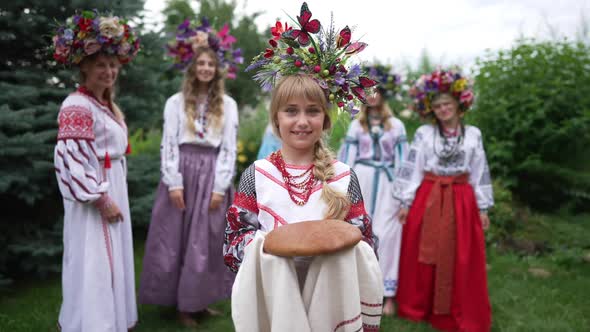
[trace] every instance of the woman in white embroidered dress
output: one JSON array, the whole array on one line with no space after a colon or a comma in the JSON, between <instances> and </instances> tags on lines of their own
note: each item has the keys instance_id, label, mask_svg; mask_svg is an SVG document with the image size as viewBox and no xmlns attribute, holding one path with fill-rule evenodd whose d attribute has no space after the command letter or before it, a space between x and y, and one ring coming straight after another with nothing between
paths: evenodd
<instances>
[{"instance_id":1,"label":"woman in white embroidered dress","mask_svg":"<svg viewBox=\"0 0 590 332\"><path fill-rule=\"evenodd\" d=\"M186 72L182 90L168 99L164 111L164 127L161 148L161 171L162 177L155 199L144 259L139 298L141 303L171 306L177 306L180 323L189 326L196 326L196 321L191 317L191 313L203 311L214 314L207 306L221 299L229 298L234 277L224 266L220 257L223 245L223 234L225 226L225 212L231 203L232 189L231 184L234 176L237 147L238 112L236 102L224 93L223 71L217 53L208 46L199 46Z\"/></svg>"},{"instance_id":2,"label":"woman in white embroidered dress","mask_svg":"<svg viewBox=\"0 0 590 332\"><path fill-rule=\"evenodd\" d=\"M232 313L236 331L325 331L344 326L343 330L362 327L367 331L378 330L383 291L379 266L372 248L374 243L370 219L365 210L357 177L350 167L334 159L322 136L331 126L331 120L327 112L327 102L323 89L310 77L302 74L285 77L273 92L270 120L276 135L283 141L282 148L265 159L258 160L244 171L232 206L228 211L224 250L225 262L231 270L238 271L232 294ZM341 219L359 227L364 240L351 250L329 256L284 258L263 253L262 246L265 234L282 225L326 218Z\"/></svg>"},{"instance_id":3,"label":"woman in white embroidered dress","mask_svg":"<svg viewBox=\"0 0 590 332\"><path fill-rule=\"evenodd\" d=\"M448 331L490 331L491 311L487 287L484 231L490 226L487 211L494 204L491 180L480 130L473 126L463 124L462 117L472 104L473 94L465 78L456 72L439 70L421 77L411 91L416 103L415 109L434 123L421 126L416 132L408 156L400 168L394 183L394 194L404 207L400 209L399 222L405 223L402 242L398 293L396 297L399 316L412 320L425 320L438 329Z\"/></svg>"},{"instance_id":4,"label":"woman in white embroidered dress","mask_svg":"<svg viewBox=\"0 0 590 332\"><path fill-rule=\"evenodd\" d=\"M56 175L64 206L64 249L62 269L62 281L63 299L59 316L59 328L65 332L98 331L127 331L137 323L132 232L126 179L127 167L125 156L128 149L128 134L123 114L114 101L113 92L121 64L130 60L136 53L139 45L135 43L132 48L123 50L117 55L109 49L131 39L127 36L134 36L128 26L118 19L110 17L99 17L95 12L101 31L87 31L85 36L108 35L111 28L118 31L129 31L129 35L114 37L112 44L82 49L78 45L84 45L84 39L72 44L62 43L64 29L60 30L54 40L56 50L55 59L62 63L79 65L81 87L63 101L58 117L59 127L54 157Z\"/></svg>"},{"instance_id":5,"label":"woman in white embroidered dress","mask_svg":"<svg viewBox=\"0 0 590 332\"><path fill-rule=\"evenodd\" d=\"M396 294L402 227L396 218L399 208L399 202L393 198L393 181L395 172L407 154L407 141L405 128L402 122L393 116L391 110L387 104L383 90L377 89L375 95L367 98L367 104L362 106L359 118L352 121L339 154L339 160L351 166L357 174L364 199L373 224L373 232L379 241L378 256L384 279L385 299L383 310L385 315L392 315L394 311L393 298Z\"/></svg>"}]
</instances>

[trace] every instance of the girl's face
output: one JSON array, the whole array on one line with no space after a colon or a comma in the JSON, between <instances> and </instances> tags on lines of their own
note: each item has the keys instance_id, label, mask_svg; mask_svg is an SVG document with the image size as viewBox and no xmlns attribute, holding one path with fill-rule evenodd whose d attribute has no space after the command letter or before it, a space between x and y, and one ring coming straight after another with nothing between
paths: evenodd
<instances>
[{"instance_id":1,"label":"girl's face","mask_svg":"<svg viewBox=\"0 0 590 332\"><path fill-rule=\"evenodd\" d=\"M320 104L301 97L291 99L282 107L278 109L277 118L278 130L282 140L283 144L288 146L293 149L300 150L313 149L316 142L321 139L326 114L323 110Z\"/></svg>"},{"instance_id":2,"label":"girl's face","mask_svg":"<svg viewBox=\"0 0 590 332\"><path fill-rule=\"evenodd\" d=\"M383 101L383 99L380 93L376 92L375 93L369 96L368 95L366 99L367 103L367 106L370 107L378 108L382 105Z\"/></svg>"},{"instance_id":3,"label":"girl's face","mask_svg":"<svg viewBox=\"0 0 590 332\"><path fill-rule=\"evenodd\" d=\"M459 109L459 105L455 98L451 96L447 95L442 95L435 99L431 106L433 111L435 115L438 120L444 123L452 122L458 120L460 116Z\"/></svg>"},{"instance_id":4,"label":"girl's face","mask_svg":"<svg viewBox=\"0 0 590 332\"><path fill-rule=\"evenodd\" d=\"M206 83L211 82L215 76L216 70L216 59L215 59L207 53L201 53L197 58L195 62L195 67L196 76L199 82Z\"/></svg>"},{"instance_id":5,"label":"girl's face","mask_svg":"<svg viewBox=\"0 0 590 332\"><path fill-rule=\"evenodd\" d=\"M84 85L91 87L101 88L103 89L112 88L115 84L120 66L120 62L116 56L112 56L100 54L95 59L82 64L80 70L84 73L85 77Z\"/></svg>"},{"instance_id":6,"label":"girl's face","mask_svg":"<svg viewBox=\"0 0 590 332\"><path fill-rule=\"evenodd\" d=\"M369 125L373 126L375 125L379 125L382 123L382 119L380 110L376 108L371 108L373 107L369 106L367 108L368 115L367 117Z\"/></svg>"}]
</instances>

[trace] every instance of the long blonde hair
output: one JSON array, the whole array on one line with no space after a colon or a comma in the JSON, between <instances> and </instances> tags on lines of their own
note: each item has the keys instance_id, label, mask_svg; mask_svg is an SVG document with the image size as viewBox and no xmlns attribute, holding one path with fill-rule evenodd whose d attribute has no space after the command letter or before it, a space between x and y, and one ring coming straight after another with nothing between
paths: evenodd
<instances>
[{"instance_id":1,"label":"long blonde hair","mask_svg":"<svg viewBox=\"0 0 590 332\"><path fill-rule=\"evenodd\" d=\"M392 127L391 123L388 119L393 118L393 113L382 93L378 89L376 93L380 95L381 101L377 107L379 109L379 113L383 126L384 131L389 131ZM369 131L368 118L368 107L365 103L361 107L361 111L359 115L359 121L364 131L367 132Z\"/></svg>"},{"instance_id":2,"label":"long blonde hair","mask_svg":"<svg viewBox=\"0 0 590 332\"><path fill-rule=\"evenodd\" d=\"M225 93L224 83L222 71L220 66L220 62L215 52L210 47L198 47L192 60L186 71L182 85L182 91L185 105L184 110L187 120L187 125L190 131L194 133L196 129L194 123L196 110L198 79L196 73L196 60L203 54L208 54L215 62L216 68L214 77L209 84L207 120L208 128L212 128L218 133L221 129L224 112L223 107L223 97Z\"/></svg>"},{"instance_id":3,"label":"long blonde hair","mask_svg":"<svg viewBox=\"0 0 590 332\"><path fill-rule=\"evenodd\" d=\"M124 114L117 104L114 102L115 96L115 88L108 88L104 90L102 98L107 101L109 107L113 113L116 119L120 121L120 122L124 122L125 117ZM86 83L87 78L86 74L82 69L83 66L89 65L93 65L97 58L101 55L114 58L118 60L117 56L101 53L96 53L89 56L84 57L79 67L79 83L83 85Z\"/></svg>"},{"instance_id":4,"label":"long blonde hair","mask_svg":"<svg viewBox=\"0 0 590 332\"><path fill-rule=\"evenodd\" d=\"M351 203L346 194L336 190L329 185L328 181L333 178L335 174L334 161L334 155L325 142L325 135L331 128L332 123L327 108L327 100L324 92L316 81L306 75L298 74L284 77L275 88L273 92L270 107L270 119L275 135L280 138L278 118L278 113L292 98L301 97L317 103L325 115L323 127L324 133L318 142L315 143L314 150L314 168L313 173L316 179L322 182L323 187L321 197L327 206L324 217L328 219L339 219L343 220L347 214Z\"/></svg>"}]
</instances>

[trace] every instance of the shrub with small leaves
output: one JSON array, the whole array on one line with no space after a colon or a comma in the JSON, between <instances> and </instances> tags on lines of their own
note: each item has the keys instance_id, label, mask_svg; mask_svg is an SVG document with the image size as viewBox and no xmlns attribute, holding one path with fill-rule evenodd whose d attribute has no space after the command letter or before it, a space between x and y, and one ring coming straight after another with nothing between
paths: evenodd
<instances>
[{"instance_id":1,"label":"shrub with small leaves","mask_svg":"<svg viewBox=\"0 0 590 332\"><path fill-rule=\"evenodd\" d=\"M492 173L496 178L501 178L519 199L534 208L550 210L567 205L572 208L590 209L590 117L590 45L565 40L540 42L529 40L521 40L509 50L490 52L482 58L478 59L475 79L476 105L469 119L483 131Z\"/></svg>"}]
</instances>

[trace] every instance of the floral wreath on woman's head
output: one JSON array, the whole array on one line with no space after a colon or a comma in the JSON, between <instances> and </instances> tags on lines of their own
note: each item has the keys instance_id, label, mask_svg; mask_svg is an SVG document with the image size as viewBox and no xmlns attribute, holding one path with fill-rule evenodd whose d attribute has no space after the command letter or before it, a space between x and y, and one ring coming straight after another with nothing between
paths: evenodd
<instances>
[{"instance_id":1,"label":"floral wreath on woman's head","mask_svg":"<svg viewBox=\"0 0 590 332\"><path fill-rule=\"evenodd\" d=\"M269 47L254 58L246 71L256 70L254 79L261 84L263 90L270 91L279 81L281 77L302 73L309 75L316 81L325 92L330 103L337 106L339 110L344 110L354 115L359 112L357 99L361 103L366 103L366 96L378 82L363 75L361 66L357 64L351 66L347 63L353 55L361 52L368 45L361 42L351 42L352 34L348 25L337 34L332 21L327 30L323 30L319 20L311 18L312 14L305 2L301 6L300 14L297 18L296 27L289 27L286 22L284 26L279 20L271 30L272 37L269 41Z\"/></svg>"},{"instance_id":2,"label":"floral wreath on woman's head","mask_svg":"<svg viewBox=\"0 0 590 332\"><path fill-rule=\"evenodd\" d=\"M409 94L413 99L414 102L413 109L423 117L432 116L432 111L431 107L433 99L440 94L447 93L454 97L458 101L460 112L466 112L471 106L474 99L474 95L470 83L466 77L462 76L459 72L451 70L437 70L429 74L422 75L410 89Z\"/></svg>"},{"instance_id":3,"label":"floral wreath on woman's head","mask_svg":"<svg viewBox=\"0 0 590 332\"><path fill-rule=\"evenodd\" d=\"M399 90L401 83L401 76L393 71L391 65L385 65L377 63L371 65L365 66L365 69L368 73L369 77L379 82L377 89L380 90L385 98L390 98L394 96Z\"/></svg>"},{"instance_id":4,"label":"floral wreath on woman's head","mask_svg":"<svg viewBox=\"0 0 590 332\"><path fill-rule=\"evenodd\" d=\"M100 52L105 54L118 56L119 61L123 64L128 63L137 53L140 47L138 38L125 19L114 16L101 16L97 10L92 11L84 11L71 17L66 20L65 24L59 26L52 40L53 58L62 64L75 65L79 64L83 58Z\"/></svg>"},{"instance_id":5,"label":"floral wreath on woman's head","mask_svg":"<svg viewBox=\"0 0 590 332\"><path fill-rule=\"evenodd\" d=\"M207 18L203 17L200 25L194 24L192 27L189 18L178 26L175 39L167 45L168 51L168 55L174 59L174 67L183 70L190 64L194 57L198 48L203 47L208 47L216 53L220 63L220 67L226 71L226 77L230 79L236 79L237 65L243 63L242 53L241 49L233 49L233 45L237 40L235 37L229 34L229 24L224 24L221 30L217 31L212 28Z\"/></svg>"}]
</instances>

